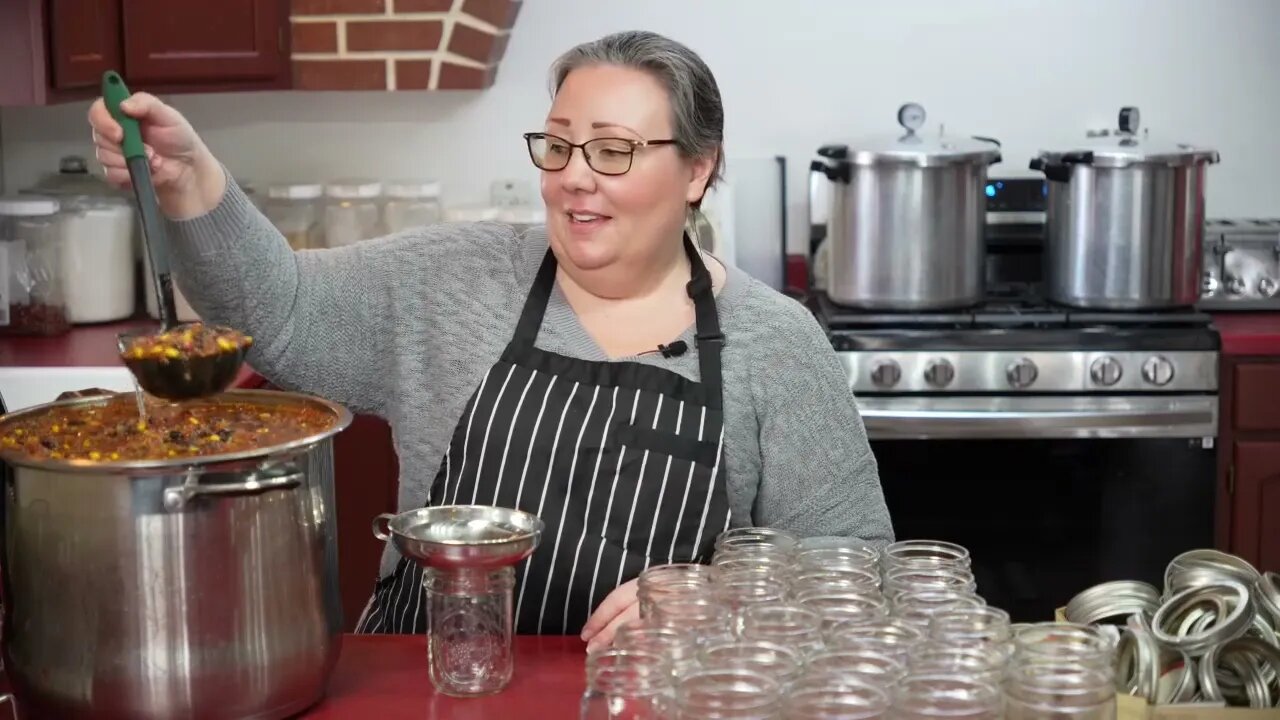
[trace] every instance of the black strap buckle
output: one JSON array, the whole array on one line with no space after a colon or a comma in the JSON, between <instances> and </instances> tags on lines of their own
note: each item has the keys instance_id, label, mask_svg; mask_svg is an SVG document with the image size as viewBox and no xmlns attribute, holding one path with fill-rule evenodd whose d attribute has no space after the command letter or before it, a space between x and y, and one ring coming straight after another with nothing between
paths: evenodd
<instances>
[{"instance_id":1,"label":"black strap buckle","mask_svg":"<svg viewBox=\"0 0 1280 720\"><path fill-rule=\"evenodd\" d=\"M692 299L696 299L699 295L712 290L712 282L709 274L697 274L687 283L686 288L688 296Z\"/></svg>"},{"instance_id":2,"label":"black strap buckle","mask_svg":"<svg viewBox=\"0 0 1280 720\"><path fill-rule=\"evenodd\" d=\"M699 347L705 342L716 342L722 345L725 343L725 337L723 333L717 331L717 332L708 334L700 333L695 334L695 338Z\"/></svg>"}]
</instances>

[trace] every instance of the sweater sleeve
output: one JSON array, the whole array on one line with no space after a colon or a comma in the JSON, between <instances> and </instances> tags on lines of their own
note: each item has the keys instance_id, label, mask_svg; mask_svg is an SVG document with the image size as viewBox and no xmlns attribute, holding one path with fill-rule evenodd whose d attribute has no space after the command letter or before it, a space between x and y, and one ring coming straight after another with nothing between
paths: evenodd
<instances>
[{"instance_id":1,"label":"sweater sleeve","mask_svg":"<svg viewBox=\"0 0 1280 720\"><path fill-rule=\"evenodd\" d=\"M779 308L775 340L751 376L758 420L761 458L761 479L755 510L756 524L787 528L820 544L823 538L856 538L878 548L894 541L893 529L880 484L877 464L844 370L816 320L797 303L789 301Z\"/></svg>"},{"instance_id":2,"label":"sweater sleeve","mask_svg":"<svg viewBox=\"0 0 1280 720\"><path fill-rule=\"evenodd\" d=\"M458 242L474 243L479 234L444 224L421 228L340 248L294 251L275 227L253 205L231 179L220 205L202 217L166 223L172 239L174 279L191 305L204 321L235 327L255 337L247 362L275 385L329 398L359 411L384 415L396 381L397 302L402 292L429 293L440 284L429 281L449 275L449 259L461 256ZM497 233L488 233L497 246Z\"/></svg>"}]
</instances>

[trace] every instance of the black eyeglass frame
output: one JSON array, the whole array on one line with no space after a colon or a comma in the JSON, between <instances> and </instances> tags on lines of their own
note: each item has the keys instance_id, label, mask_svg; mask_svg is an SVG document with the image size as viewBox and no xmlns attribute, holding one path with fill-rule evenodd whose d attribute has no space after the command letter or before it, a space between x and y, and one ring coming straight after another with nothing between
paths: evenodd
<instances>
[{"instance_id":1,"label":"black eyeglass frame","mask_svg":"<svg viewBox=\"0 0 1280 720\"><path fill-rule=\"evenodd\" d=\"M541 170L549 172L558 172L564 169L571 162L574 149L580 149L588 165L593 171L606 176L619 176L628 173L633 165L636 150L648 147L670 145L678 143L675 139L640 140L622 137L608 137L594 138L582 143L573 143L562 137L547 132L529 132L523 134L530 158L534 165ZM627 168L619 172L607 172L599 170L593 163L591 155L588 151L586 146L596 142L609 141L622 142L628 144L632 150L628 153ZM533 150L532 143L540 139L553 139L565 144L569 149L563 166L553 169L549 169L540 165Z\"/></svg>"}]
</instances>

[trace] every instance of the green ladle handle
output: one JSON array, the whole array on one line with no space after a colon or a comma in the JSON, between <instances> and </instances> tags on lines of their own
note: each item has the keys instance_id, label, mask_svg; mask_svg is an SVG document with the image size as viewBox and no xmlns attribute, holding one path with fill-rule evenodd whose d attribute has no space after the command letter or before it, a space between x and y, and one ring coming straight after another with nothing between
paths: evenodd
<instances>
[{"instance_id":1,"label":"green ladle handle","mask_svg":"<svg viewBox=\"0 0 1280 720\"><path fill-rule=\"evenodd\" d=\"M136 158L146 158L145 151L138 122L124 113L119 105L131 95L120 74L114 71L108 71L104 74L102 88L104 101L108 110L113 117L121 126L124 132L122 151L126 160Z\"/></svg>"},{"instance_id":2,"label":"green ladle handle","mask_svg":"<svg viewBox=\"0 0 1280 720\"><path fill-rule=\"evenodd\" d=\"M145 247L150 263L162 328L168 330L178 325L167 241L156 194L138 122L121 111L120 104L131 95L117 71L107 71L103 77L102 87L104 102L109 112L122 127L124 136L121 145L140 214Z\"/></svg>"}]
</instances>

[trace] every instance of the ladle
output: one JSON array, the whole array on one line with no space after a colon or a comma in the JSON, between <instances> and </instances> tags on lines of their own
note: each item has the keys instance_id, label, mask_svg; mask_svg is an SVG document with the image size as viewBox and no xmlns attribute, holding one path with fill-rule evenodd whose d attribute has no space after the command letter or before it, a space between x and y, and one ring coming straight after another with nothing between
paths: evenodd
<instances>
[{"instance_id":1,"label":"ladle","mask_svg":"<svg viewBox=\"0 0 1280 720\"><path fill-rule=\"evenodd\" d=\"M149 163L138 122L124 113L119 105L131 95L121 76L115 70L104 73L102 88L104 101L108 110L124 130L121 149L126 162L141 219L144 243L151 267L151 280L155 287L162 334L176 331L178 337L189 331L194 338L208 332L239 336L228 329L199 323L183 324L178 322L171 274L168 242L162 221ZM121 358L144 391L156 397L177 401L209 396L226 390L238 374L252 341L248 339L216 343L210 351L177 351L139 354L132 351L132 343L151 334L136 333L117 336Z\"/></svg>"}]
</instances>

